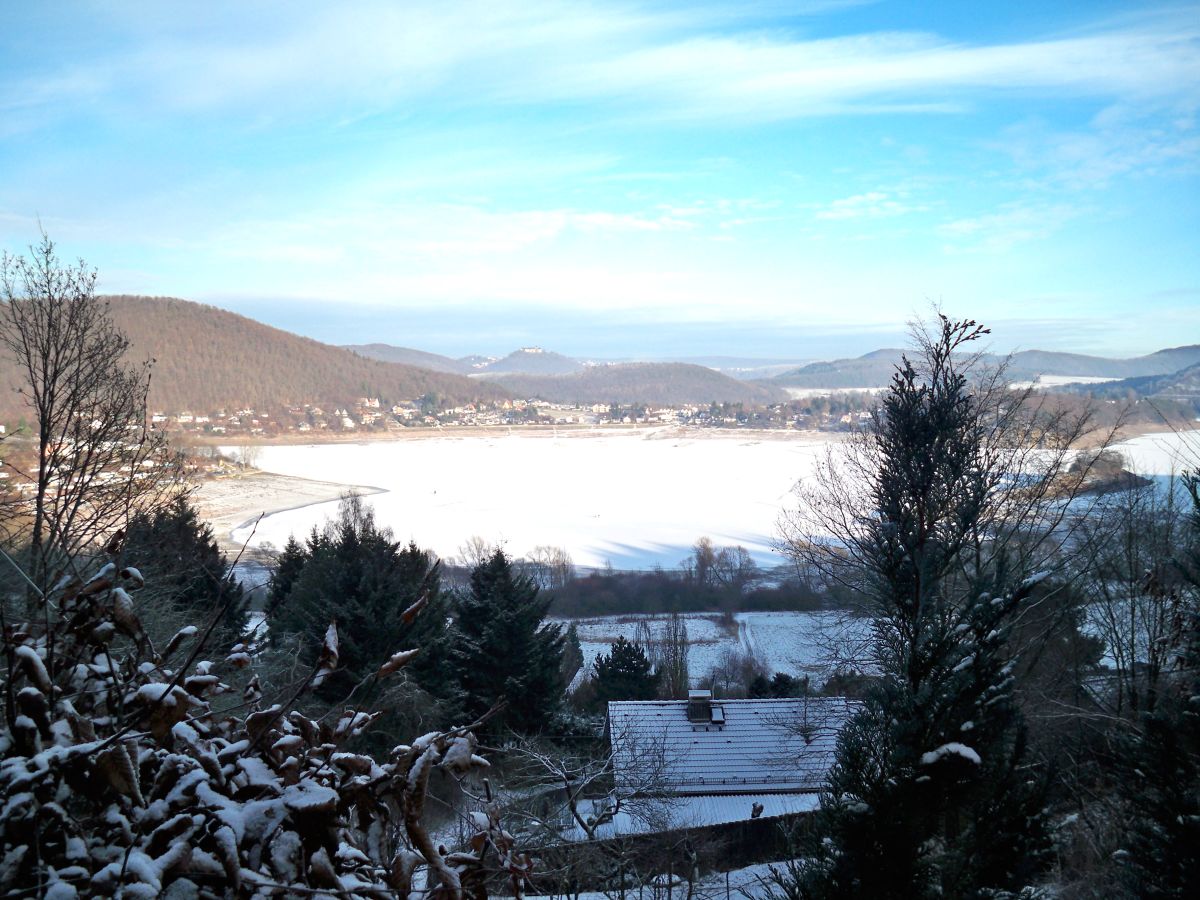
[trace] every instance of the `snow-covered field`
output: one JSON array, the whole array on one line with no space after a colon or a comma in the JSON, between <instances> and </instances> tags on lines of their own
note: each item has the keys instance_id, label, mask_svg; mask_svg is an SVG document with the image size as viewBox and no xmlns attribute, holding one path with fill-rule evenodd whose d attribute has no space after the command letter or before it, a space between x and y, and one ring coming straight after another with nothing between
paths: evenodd
<instances>
[{"instance_id":1,"label":"snow-covered field","mask_svg":"<svg viewBox=\"0 0 1200 900\"><path fill-rule=\"evenodd\" d=\"M1012 382L1012 388L1022 390L1032 387L1042 388L1080 384L1085 385L1106 383L1119 380L1111 377L1060 375L1040 375L1033 381Z\"/></svg>"},{"instance_id":2,"label":"snow-covered field","mask_svg":"<svg viewBox=\"0 0 1200 900\"><path fill-rule=\"evenodd\" d=\"M865 636L866 624L860 620L847 622L841 614L828 612L747 612L736 614L731 626L726 626L716 614L685 614L689 643L689 676L694 686L705 686L709 674L728 654L751 653L770 671L810 677L815 684L821 684L831 672L837 657L844 657L852 650L854 642ZM585 662L582 674L588 674L597 656L609 651L611 643L622 636L631 641L638 640L640 623L648 624L652 640L659 640L667 621L667 616L613 616L557 621L576 625Z\"/></svg>"},{"instance_id":3,"label":"snow-covered field","mask_svg":"<svg viewBox=\"0 0 1200 900\"><path fill-rule=\"evenodd\" d=\"M817 388L787 387L783 388L792 399L806 399L814 397L830 396L834 394L871 394L880 393L887 390L886 385L876 387Z\"/></svg>"},{"instance_id":4,"label":"snow-covered field","mask_svg":"<svg viewBox=\"0 0 1200 900\"><path fill-rule=\"evenodd\" d=\"M743 544L763 566L783 562L771 548L780 511L793 502L791 491L797 480L807 475L831 438L776 433L685 436L666 430L625 433L448 437L349 444L263 446L256 463L264 471L303 478L377 486L385 492L367 497L380 523L391 527L398 539L411 540L444 556L454 556L472 535L503 544L517 558L540 544L566 548L577 565L635 569L677 566L699 537L707 535L718 545ZM282 546L290 534L303 535L336 513L337 502L315 504L267 516L259 525L251 543ZM243 526L231 535L239 543L250 534Z\"/></svg>"}]
</instances>

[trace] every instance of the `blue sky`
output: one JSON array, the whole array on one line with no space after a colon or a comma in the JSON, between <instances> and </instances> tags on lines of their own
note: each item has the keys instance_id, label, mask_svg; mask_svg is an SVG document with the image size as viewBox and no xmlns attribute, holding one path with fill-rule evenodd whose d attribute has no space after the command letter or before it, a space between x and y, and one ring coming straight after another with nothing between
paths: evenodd
<instances>
[{"instance_id":1,"label":"blue sky","mask_svg":"<svg viewBox=\"0 0 1200 900\"><path fill-rule=\"evenodd\" d=\"M501 353L530 342L582 356L825 356L857 353L900 341L905 322L934 303L994 326L994 348L1040 347L1126 356L1200 340L1200 10L1197 4L807 2L293 3L10 3L0 35L0 246L17 253L44 227L65 254L96 266L105 291L170 295L208 302L331 342L382 341L448 353Z\"/></svg>"}]
</instances>

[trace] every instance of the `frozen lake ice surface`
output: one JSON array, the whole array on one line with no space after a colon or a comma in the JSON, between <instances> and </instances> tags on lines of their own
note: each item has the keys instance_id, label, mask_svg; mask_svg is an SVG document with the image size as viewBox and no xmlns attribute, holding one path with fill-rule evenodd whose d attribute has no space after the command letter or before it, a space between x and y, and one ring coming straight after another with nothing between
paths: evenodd
<instances>
[{"instance_id":1,"label":"frozen lake ice surface","mask_svg":"<svg viewBox=\"0 0 1200 900\"><path fill-rule=\"evenodd\" d=\"M815 464L835 437L742 432L686 436L657 429L602 434L449 436L356 443L262 446L256 464L262 470L288 476L378 487L384 492L366 497L380 524L390 527L398 540L410 540L445 557L456 556L467 539L476 535L520 558L538 545L562 546L579 566L636 569L677 567L700 536L708 536L718 545L743 545L761 566L774 566L785 560L772 549L779 513L795 502L792 490L797 481L812 474ZM290 535L303 536L336 514L336 501L278 512L261 520L251 542L282 547ZM232 533L233 540L243 542L251 532L245 525Z\"/></svg>"},{"instance_id":2,"label":"frozen lake ice surface","mask_svg":"<svg viewBox=\"0 0 1200 900\"><path fill-rule=\"evenodd\" d=\"M366 497L379 523L392 528L396 537L450 558L472 535L501 546L518 558L541 544L565 548L578 566L640 569L677 567L698 538L708 535L718 546L742 544L761 566L775 566L785 561L773 548L780 513L796 504L792 489L798 481L813 477L815 466L838 436L779 432L708 432L690 437L665 428L622 432L453 436L310 445L267 445L260 448L257 465L265 471L295 477L378 487L383 492ZM1162 479L1200 461L1200 432L1147 434L1117 445L1141 474ZM336 500L283 511L264 517L250 543L282 547L290 535L301 537L336 514ZM239 544L251 534L245 525L231 534Z\"/></svg>"}]
</instances>

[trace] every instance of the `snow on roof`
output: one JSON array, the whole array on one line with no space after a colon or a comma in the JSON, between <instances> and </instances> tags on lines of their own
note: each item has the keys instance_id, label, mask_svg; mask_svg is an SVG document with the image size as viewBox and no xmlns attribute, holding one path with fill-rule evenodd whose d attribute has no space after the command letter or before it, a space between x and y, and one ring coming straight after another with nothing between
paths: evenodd
<instances>
[{"instance_id":1,"label":"snow on roof","mask_svg":"<svg viewBox=\"0 0 1200 900\"><path fill-rule=\"evenodd\" d=\"M837 734L859 704L835 697L710 701L724 715L724 724L716 723L717 714L707 723L688 721L688 701L615 701L608 704L609 733L613 744L615 777L619 789L646 783L643 774L647 757L661 752L667 759L661 779L661 790L679 794L718 794L815 791L822 788L834 759Z\"/></svg>"}]
</instances>

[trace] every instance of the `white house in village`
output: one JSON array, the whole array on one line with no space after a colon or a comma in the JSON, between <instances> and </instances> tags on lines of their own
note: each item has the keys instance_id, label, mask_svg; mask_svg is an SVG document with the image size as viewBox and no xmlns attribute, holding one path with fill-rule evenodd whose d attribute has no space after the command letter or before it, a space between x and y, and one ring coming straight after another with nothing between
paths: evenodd
<instances>
[{"instance_id":1,"label":"white house in village","mask_svg":"<svg viewBox=\"0 0 1200 900\"><path fill-rule=\"evenodd\" d=\"M603 836L721 825L754 818L770 818L815 810L833 762L838 734L858 704L838 697L726 700L713 699L709 691L689 691L689 700L609 702L607 727L612 745L615 789L618 795L656 794L663 801L656 815L649 817L617 812ZM648 775L648 764L658 769ZM644 804L622 804L632 809Z\"/></svg>"}]
</instances>

